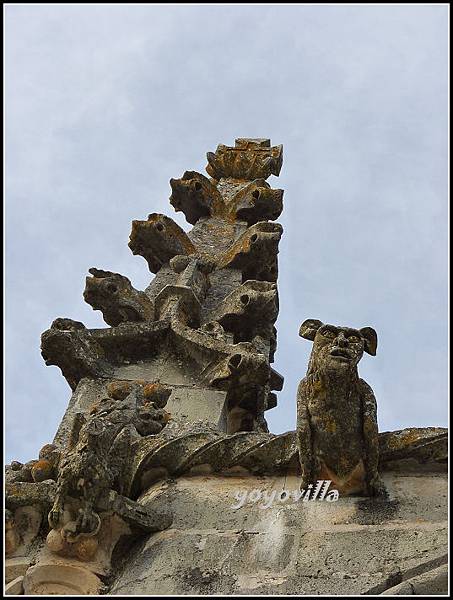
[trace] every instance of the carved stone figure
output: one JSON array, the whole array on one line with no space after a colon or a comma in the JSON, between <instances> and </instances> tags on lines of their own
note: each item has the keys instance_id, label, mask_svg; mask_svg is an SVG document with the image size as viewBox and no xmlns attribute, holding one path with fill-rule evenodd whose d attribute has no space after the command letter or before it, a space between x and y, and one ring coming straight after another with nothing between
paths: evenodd
<instances>
[{"instance_id":1,"label":"carved stone figure","mask_svg":"<svg viewBox=\"0 0 453 600\"><path fill-rule=\"evenodd\" d=\"M86 278L86 285L84 293L84 300L96 310L101 310L106 323L112 326L118 326L121 322L136 321L143 321L154 320L154 311L152 303L146 294L135 289L128 278L117 273L92 268L88 270L93 276Z\"/></svg>"},{"instance_id":2,"label":"carved stone figure","mask_svg":"<svg viewBox=\"0 0 453 600\"><path fill-rule=\"evenodd\" d=\"M330 479L341 493L348 494L380 495L385 492L378 473L379 449L376 401L371 387L363 380L359 378L357 366L364 352L376 355L377 337L375 330L367 326L361 330L324 324L320 320L308 319L300 327L300 336L314 342L306 377L299 384L297 399L297 435L302 479L301 488L322 479Z\"/></svg>"},{"instance_id":3,"label":"carved stone figure","mask_svg":"<svg viewBox=\"0 0 453 600\"><path fill-rule=\"evenodd\" d=\"M159 433L166 424L167 414L161 407L166 403L169 393L165 394L160 388L144 390L142 386L129 384L110 387L110 397L102 400L93 406L88 417L78 412L73 425L67 449L62 453L58 470L56 497L48 518L50 526L54 529L66 528L65 541L76 541L82 537L95 536L100 526L100 518L96 510L101 498L108 496L110 489L121 494L125 485L123 474L129 463L132 442L142 436ZM74 518L64 518L64 512L69 509ZM156 398L157 407L151 399Z\"/></svg>"}]
</instances>

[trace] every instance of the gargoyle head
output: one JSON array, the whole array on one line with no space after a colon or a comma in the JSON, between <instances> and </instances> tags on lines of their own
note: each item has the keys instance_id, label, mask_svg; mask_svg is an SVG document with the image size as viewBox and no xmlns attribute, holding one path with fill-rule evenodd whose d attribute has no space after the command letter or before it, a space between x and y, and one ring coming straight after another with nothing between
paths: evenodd
<instances>
[{"instance_id":1,"label":"gargoyle head","mask_svg":"<svg viewBox=\"0 0 453 600\"><path fill-rule=\"evenodd\" d=\"M359 330L347 327L342 327L325 324L318 320L308 319L302 323L299 332L300 336L314 342L307 374L319 371L348 371L356 368L364 352L376 356L377 342L377 333L370 327L366 327Z\"/></svg>"}]
</instances>

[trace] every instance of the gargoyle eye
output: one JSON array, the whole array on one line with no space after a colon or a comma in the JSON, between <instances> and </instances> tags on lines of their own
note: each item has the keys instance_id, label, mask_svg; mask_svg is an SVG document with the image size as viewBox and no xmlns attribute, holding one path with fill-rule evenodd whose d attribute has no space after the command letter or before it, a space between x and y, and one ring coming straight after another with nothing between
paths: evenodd
<instances>
[{"instance_id":1,"label":"gargoyle eye","mask_svg":"<svg viewBox=\"0 0 453 600\"><path fill-rule=\"evenodd\" d=\"M114 284L111 283L107 285L107 290L112 293L118 292L117 291L117 286Z\"/></svg>"},{"instance_id":2,"label":"gargoyle eye","mask_svg":"<svg viewBox=\"0 0 453 600\"><path fill-rule=\"evenodd\" d=\"M331 339L334 338L336 334L331 330L326 330L322 332L322 334L323 336Z\"/></svg>"}]
</instances>

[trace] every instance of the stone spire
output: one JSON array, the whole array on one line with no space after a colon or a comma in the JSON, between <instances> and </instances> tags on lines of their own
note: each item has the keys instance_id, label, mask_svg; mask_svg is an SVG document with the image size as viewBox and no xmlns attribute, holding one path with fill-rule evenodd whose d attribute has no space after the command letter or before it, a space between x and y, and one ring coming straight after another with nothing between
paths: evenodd
<instances>
[{"instance_id":1,"label":"stone spire","mask_svg":"<svg viewBox=\"0 0 453 600\"><path fill-rule=\"evenodd\" d=\"M109 574L111 553L119 537L137 532L153 533L168 528L173 519L167 506L148 510L135 500L141 485L142 471L148 480L163 472L170 473L172 461L184 470L181 456L194 449L186 440L195 434L197 446L214 436L244 432L268 432L264 411L277 405L274 390L282 389L283 378L271 368L276 346L275 321L278 313L277 256L282 227L271 222L281 214L283 190L272 190L265 179L281 170L282 147L271 147L269 140L239 139L234 148L218 146L216 153L208 153L208 178L196 172L187 172L179 179L172 179L170 203L178 211L182 211L193 227L187 235L169 216L153 213L145 220L133 220L129 246L134 254L142 255L154 277L145 292L134 289L128 277L109 271L90 267L83 298L96 310L100 310L109 328L88 329L80 322L58 317L42 336L41 352L46 364L58 366L74 392L53 443L43 447L38 460L25 464L16 463L7 468L10 541L10 555L19 552L14 517L22 505L32 507L38 523L46 516L50 529L35 565L29 572L23 589L34 594L77 587L73 580L79 577L82 591L102 588L98 577ZM171 448L171 455L154 467L153 449ZM57 588L41 586L41 580L54 582Z\"/></svg>"},{"instance_id":2,"label":"stone spire","mask_svg":"<svg viewBox=\"0 0 453 600\"><path fill-rule=\"evenodd\" d=\"M171 190L170 204L184 215L193 228L187 233L166 215L151 213L146 220L133 220L129 246L133 253L143 257L154 277L145 292L136 291L125 276L91 267L91 277L87 277L84 298L95 310L101 310L110 329L89 330L79 323L59 318L42 337L42 352L47 364L59 366L71 387L76 390L82 381L100 384L112 380L142 380L149 383L158 381L172 390L166 408L172 415L172 427L188 427L192 422L203 421L224 432L251 431L268 431L264 411L276 406L275 390L282 389L283 379L271 366L276 348L276 331L274 324L278 314L277 255L282 226L273 222L281 214L283 190L272 189L266 181L271 174L278 175L282 164L282 146L271 146L269 139L237 139L234 147L219 145L215 153L209 152L207 170L211 178L193 171L186 171L180 179L170 179Z\"/></svg>"}]
</instances>

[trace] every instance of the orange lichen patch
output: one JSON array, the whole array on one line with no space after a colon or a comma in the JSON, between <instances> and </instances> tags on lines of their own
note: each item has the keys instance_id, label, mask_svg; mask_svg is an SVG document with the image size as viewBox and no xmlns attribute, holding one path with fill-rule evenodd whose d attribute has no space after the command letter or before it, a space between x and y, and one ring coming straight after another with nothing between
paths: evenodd
<instances>
[{"instance_id":1,"label":"orange lichen patch","mask_svg":"<svg viewBox=\"0 0 453 600\"><path fill-rule=\"evenodd\" d=\"M365 470L363 461L360 461L356 466L345 475L341 476L333 471L322 461L320 470L317 476L318 480L331 480L332 482L330 489L336 488L339 492L340 495L348 495L358 493L365 489Z\"/></svg>"},{"instance_id":2,"label":"orange lichen patch","mask_svg":"<svg viewBox=\"0 0 453 600\"><path fill-rule=\"evenodd\" d=\"M129 381L114 381L116 382L111 382L106 386L107 394L112 398L116 400L124 400L131 392L133 387L133 383Z\"/></svg>"},{"instance_id":3,"label":"orange lichen patch","mask_svg":"<svg viewBox=\"0 0 453 600\"><path fill-rule=\"evenodd\" d=\"M162 384L155 382L157 383L152 383L145 385L144 389L143 390L144 397L147 399L152 399L152 396L164 390L165 388Z\"/></svg>"},{"instance_id":4,"label":"orange lichen patch","mask_svg":"<svg viewBox=\"0 0 453 600\"><path fill-rule=\"evenodd\" d=\"M172 414L165 411L164 412L162 420L166 425L172 418Z\"/></svg>"},{"instance_id":5,"label":"orange lichen patch","mask_svg":"<svg viewBox=\"0 0 453 600\"><path fill-rule=\"evenodd\" d=\"M13 519L6 520L5 525L5 532L4 536L5 544L5 552L6 556L12 554L17 548L20 542L20 538L16 528L16 524L13 517Z\"/></svg>"},{"instance_id":6,"label":"orange lichen patch","mask_svg":"<svg viewBox=\"0 0 453 600\"><path fill-rule=\"evenodd\" d=\"M251 244L251 240L249 235L244 235L235 243L231 246L229 250L225 253L220 262L219 267L224 267L228 265L233 262L236 257L241 254L247 254L250 250Z\"/></svg>"},{"instance_id":7,"label":"orange lichen patch","mask_svg":"<svg viewBox=\"0 0 453 600\"><path fill-rule=\"evenodd\" d=\"M44 481L48 479L53 479L54 471L52 463L46 459L40 459L32 466L31 471L32 477L35 482L39 482Z\"/></svg>"},{"instance_id":8,"label":"orange lichen patch","mask_svg":"<svg viewBox=\"0 0 453 600\"><path fill-rule=\"evenodd\" d=\"M100 405L100 402L96 402L92 404L89 410L89 414L92 415L96 413Z\"/></svg>"}]
</instances>

